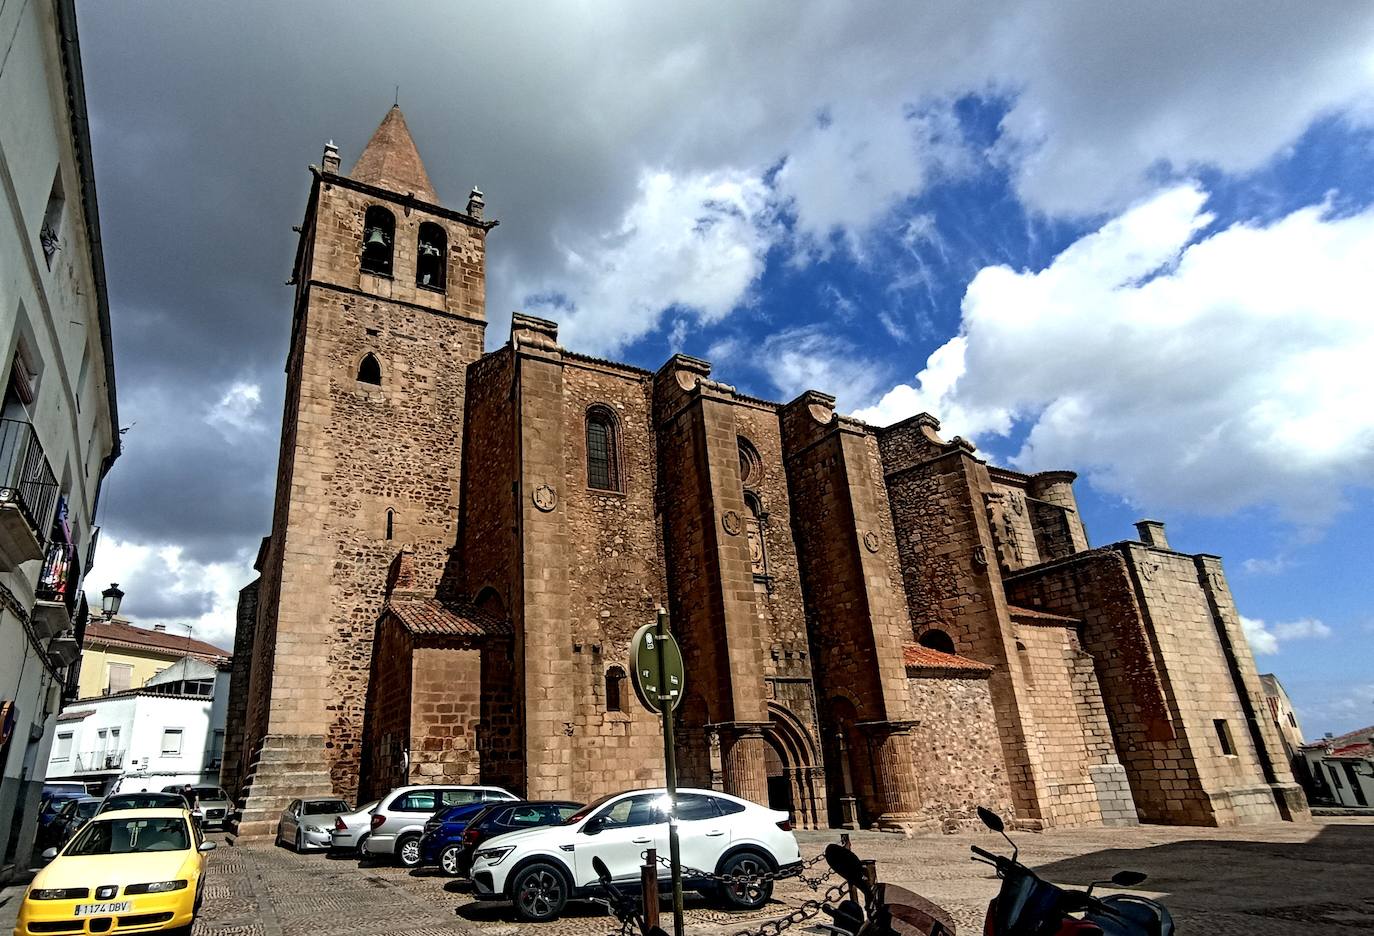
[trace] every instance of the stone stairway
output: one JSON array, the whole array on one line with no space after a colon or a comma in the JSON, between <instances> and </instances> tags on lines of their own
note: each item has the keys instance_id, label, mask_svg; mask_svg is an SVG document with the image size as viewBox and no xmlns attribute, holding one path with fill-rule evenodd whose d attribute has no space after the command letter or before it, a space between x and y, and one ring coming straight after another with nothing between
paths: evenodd
<instances>
[{"instance_id":1,"label":"stone stairway","mask_svg":"<svg viewBox=\"0 0 1374 936\"><path fill-rule=\"evenodd\" d=\"M306 797L328 797L334 795L326 760L323 735L266 735L256 748L238 800L242 807L229 825L228 836L230 843L271 840L275 837L280 813L294 799Z\"/></svg>"}]
</instances>

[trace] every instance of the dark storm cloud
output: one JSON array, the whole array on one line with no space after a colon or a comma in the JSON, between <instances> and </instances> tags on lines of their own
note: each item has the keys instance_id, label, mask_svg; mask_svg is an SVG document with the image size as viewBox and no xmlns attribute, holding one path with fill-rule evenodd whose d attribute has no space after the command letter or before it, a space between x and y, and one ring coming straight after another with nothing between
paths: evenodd
<instances>
[{"instance_id":1,"label":"dark storm cloud","mask_svg":"<svg viewBox=\"0 0 1374 936\"><path fill-rule=\"evenodd\" d=\"M441 201L461 207L473 183L485 189L489 215L503 221L488 243L489 345L503 340L508 312L531 290L582 300L580 335L595 334L598 321L640 316L624 335L651 333L674 279L701 277L691 262L656 278L631 275L657 260L653 250L614 250L654 227L622 224L649 171L688 181L667 191L716 198L722 178L751 207L779 194L759 181L768 166L788 165L782 203L809 232L841 230L920 190L924 162L904 152L907 102L971 93L1016 94L1008 125L1021 135L998 153L1019 186L1053 209L1079 193L1080 182L1055 188L1063 174L1092 177L1104 193L1127 193L1159 160L1243 166L1289 141L1313 112L1341 107L1359 83L1370 16L1275 5L1261 15L1219 16L1197 5L1157 6L1149 18L1111 4L943 10L937 5L649 4L540 3L111 2L83 3L80 26L110 291L121 419L134 427L105 490L100 519L109 537L154 546L174 544L195 562L232 562L253 554L270 517L291 310L287 279L310 180L305 169L334 138L348 168L392 102L395 88ZM237 423L208 419L234 385L258 387L260 404ZM1276 34L1294 51L1280 69L1265 64ZM614 287L594 296L585 283L600 280ZM678 207L689 220L698 206L686 197ZM673 212L646 210L633 218L660 219ZM1043 140L1043 160L1023 160Z\"/></svg>"}]
</instances>

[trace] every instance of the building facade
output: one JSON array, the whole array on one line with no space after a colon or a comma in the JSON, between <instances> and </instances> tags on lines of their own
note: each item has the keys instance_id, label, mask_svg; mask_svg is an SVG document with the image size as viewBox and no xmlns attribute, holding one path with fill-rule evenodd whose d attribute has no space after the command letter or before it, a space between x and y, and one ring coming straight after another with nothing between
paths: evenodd
<instances>
[{"instance_id":1,"label":"building facade","mask_svg":"<svg viewBox=\"0 0 1374 936\"><path fill-rule=\"evenodd\" d=\"M110 327L75 14L70 0L39 0L0 7L0 34L8 37L0 53L0 373L5 383L0 415L0 648L0 879L28 868L42 783L69 667L78 654L84 603L81 597L83 570L90 567L96 535L94 523L100 484L119 451Z\"/></svg>"},{"instance_id":2,"label":"building facade","mask_svg":"<svg viewBox=\"0 0 1374 936\"><path fill-rule=\"evenodd\" d=\"M229 666L230 651L193 638L184 630L172 633L163 624L148 628L133 625L126 619L116 617L111 620L93 619L87 623L82 639L77 701L144 687L187 656L212 667Z\"/></svg>"},{"instance_id":3,"label":"building facade","mask_svg":"<svg viewBox=\"0 0 1374 936\"><path fill-rule=\"evenodd\" d=\"M122 790L159 790L174 784L217 784L222 764L230 670L227 660L215 665L194 657L183 657L152 678L144 686L84 699L65 708L58 716L54 743L47 764L47 780L82 780L92 789L103 789L122 776Z\"/></svg>"},{"instance_id":4,"label":"building facade","mask_svg":"<svg viewBox=\"0 0 1374 936\"><path fill-rule=\"evenodd\" d=\"M1299 754L1305 765L1314 802L1326 806L1362 810L1374 810L1374 725L1359 730L1301 745Z\"/></svg>"},{"instance_id":5,"label":"building facade","mask_svg":"<svg viewBox=\"0 0 1374 936\"><path fill-rule=\"evenodd\" d=\"M983 803L1032 826L1157 821L1216 825L1307 814L1266 713L1259 679L1218 559L1170 550L1161 523L1142 522L1139 539L1093 550L1077 513L1069 471L1026 475L988 465L965 440L944 440L928 415L879 430L835 413L834 399L815 389L784 405L747 396L713 377L709 362L677 354L654 372L564 349L555 323L516 313L505 346L484 352L484 199L474 188L463 212L441 206L398 108L391 110L347 176L331 143L313 177L294 273L296 293L274 523L258 557L259 580L243 589L236 646L246 651L233 690L224 784L246 799L239 835L264 835L286 799L315 793L364 798L419 780L498 783L529 796L581 799L662 780L660 723L630 692L626 667L630 637L664 605L683 650L689 679L677 726L679 779L788 809L799 824L910 829L969 821Z\"/></svg>"}]
</instances>

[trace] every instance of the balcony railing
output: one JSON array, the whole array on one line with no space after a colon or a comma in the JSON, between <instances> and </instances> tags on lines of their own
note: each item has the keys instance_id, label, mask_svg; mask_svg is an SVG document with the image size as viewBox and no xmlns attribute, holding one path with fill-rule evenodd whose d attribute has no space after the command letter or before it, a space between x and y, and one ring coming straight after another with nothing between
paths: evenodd
<instances>
[{"instance_id":1,"label":"balcony railing","mask_svg":"<svg viewBox=\"0 0 1374 936\"><path fill-rule=\"evenodd\" d=\"M32 425L28 422L11 419L0 419L0 503L13 503L22 511L40 543L47 543L58 494L58 485Z\"/></svg>"},{"instance_id":2,"label":"balcony railing","mask_svg":"<svg viewBox=\"0 0 1374 936\"><path fill-rule=\"evenodd\" d=\"M93 751L80 753L75 756L75 763L72 768L74 772L121 770L124 764L125 750L115 750Z\"/></svg>"},{"instance_id":3,"label":"balcony railing","mask_svg":"<svg viewBox=\"0 0 1374 936\"><path fill-rule=\"evenodd\" d=\"M59 542L53 542L48 545L45 559L36 590L36 596L39 600L50 601L60 601L67 605L69 614L74 612L76 599L75 581L79 576L74 547L70 544Z\"/></svg>"}]
</instances>

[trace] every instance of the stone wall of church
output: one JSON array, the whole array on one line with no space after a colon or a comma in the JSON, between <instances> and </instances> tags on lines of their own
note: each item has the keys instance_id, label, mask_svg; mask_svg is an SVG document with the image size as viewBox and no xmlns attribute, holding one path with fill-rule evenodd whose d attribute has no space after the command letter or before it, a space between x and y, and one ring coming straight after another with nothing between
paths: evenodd
<instances>
[{"instance_id":1,"label":"stone wall of church","mask_svg":"<svg viewBox=\"0 0 1374 936\"><path fill-rule=\"evenodd\" d=\"M467 400L464 433L460 531L457 548L453 552L439 587L440 595L476 597L486 588L495 589L506 614L512 609L516 554L513 480L516 476L514 422L511 400L513 379L512 356L509 348L503 348L480 359L469 366L466 384Z\"/></svg>"},{"instance_id":2,"label":"stone wall of church","mask_svg":"<svg viewBox=\"0 0 1374 936\"><path fill-rule=\"evenodd\" d=\"M908 675L913 712L919 723L912 731L913 754L921 791L923 812L934 819L976 820L976 806L983 805L1008 818L1015 814L997 729L996 717L986 676L966 677L934 672Z\"/></svg>"},{"instance_id":3,"label":"stone wall of church","mask_svg":"<svg viewBox=\"0 0 1374 936\"><path fill-rule=\"evenodd\" d=\"M421 637L412 649L410 710L410 781L416 783L476 784L483 780L478 742L482 715L482 671L480 645L445 639L438 645Z\"/></svg>"},{"instance_id":4,"label":"stone wall of church","mask_svg":"<svg viewBox=\"0 0 1374 936\"><path fill-rule=\"evenodd\" d=\"M249 684L254 653L253 640L255 634L258 611L259 580L255 580L240 590L236 607L236 627L231 668L227 711L235 713L235 717L227 718L220 776L220 783L237 802L243 775L245 721L242 715L248 707Z\"/></svg>"},{"instance_id":5,"label":"stone wall of church","mask_svg":"<svg viewBox=\"0 0 1374 936\"><path fill-rule=\"evenodd\" d=\"M564 356L563 479L559 509L566 511L571 559L569 603L573 654L573 682L568 687L567 729L572 737L571 787L573 798L588 801L608 792L663 782L661 721L638 702L629 679L629 646L636 629L656 619L657 607L667 604L666 574L655 501L658 471L652 415L651 386L645 372ZM587 476L586 417L593 406L603 406L615 416L620 492L591 489ZM607 708L607 676L618 667L620 706L616 712Z\"/></svg>"},{"instance_id":6,"label":"stone wall of church","mask_svg":"<svg viewBox=\"0 0 1374 936\"><path fill-rule=\"evenodd\" d=\"M390 790L409 783L411 774L406 770L404 756L412 747L411 722L413 656L411 637L399 620L389 616L377 624L376 643L367 691L367 712L364 750L368 760L360 765L358 803L381 797Z\"/></svg>"}]
</instances>

